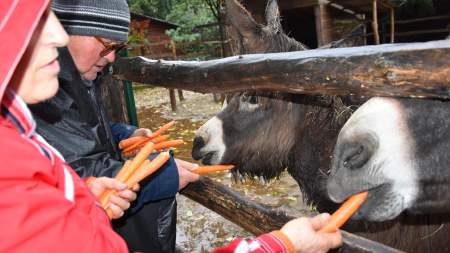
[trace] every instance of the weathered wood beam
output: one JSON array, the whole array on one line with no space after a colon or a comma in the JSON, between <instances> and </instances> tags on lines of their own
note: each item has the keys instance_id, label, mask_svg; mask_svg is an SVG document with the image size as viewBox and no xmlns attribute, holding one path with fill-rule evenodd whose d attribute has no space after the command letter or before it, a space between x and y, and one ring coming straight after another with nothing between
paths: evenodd
<instances>
[{"instance_id":1,"label":"weathered wood beam","mask_svg":"<svg viewBox=\"0 0 450 253\"><path fill-rule=\"evenodd\" d=\"M225 186L206 177L202 177L199 181L190 184L180 193L191 199L216 212L227 219L249 231L257 235L269 232L281 228L287 222L295 217L287 215L284 211L272 208L256 203ZM393 249L384 245L344 231L342 231L344 245L335 252L342 253L373 253L377 252L392 253L400 253L400 251ZM316 214L305 210L304 216L310 216Z\"/></svg>"},{"instance_id":2,"label":"weathered wood beam","mask_svg":"<svg viewBox=\"0 0 450 253\"><path fill-rule=\"evenodd\" d=\"M436 97L441 98L450 98L450 40L444 40L423 43L393 44L347 48L326 49L292 52L235 56L221 59L206 61L175 61L151 60L139 57L118 59L114 65L113 73L116 78L154 85L206 93L221 93L248 90L275 90L293 93L343 95L352 94L370 96Z\"/></svg>"}]
</instances>

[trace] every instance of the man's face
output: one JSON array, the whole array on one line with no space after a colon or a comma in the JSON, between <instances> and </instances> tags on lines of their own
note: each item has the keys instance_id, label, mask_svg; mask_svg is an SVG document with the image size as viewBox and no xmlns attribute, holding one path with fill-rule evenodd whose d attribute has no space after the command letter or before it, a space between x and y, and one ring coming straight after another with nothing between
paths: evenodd
<instances>
[{"instance_id":1,"label":"man's face","mask_svg":"<svg viewBox=\"0 0 450 253\"><path fill-rule=\"evenodd\" d=\"M97 77L97 73L101 71L107 64L113 62L115 59L115 50L102 57L100 54L105 48L103 44L94 37L90 36L85 36L71 35L70 40L68 46L69 51L73 59L78 70L82 76L86 80L93 80ZM101 39L106 42L111 42L106 39Z\"/></svg>"}]
</instances>

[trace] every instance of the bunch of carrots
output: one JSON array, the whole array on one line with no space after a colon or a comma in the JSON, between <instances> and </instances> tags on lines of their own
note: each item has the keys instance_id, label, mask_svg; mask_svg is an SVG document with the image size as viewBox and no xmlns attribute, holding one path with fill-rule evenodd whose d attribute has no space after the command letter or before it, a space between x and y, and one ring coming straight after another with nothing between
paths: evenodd
<instances>
[{"instance_id":1,"label":"bunch of carrots","mask_svg":"<svg viewBox=\"0 0 450 253\"><path fill-rule=\"evenodd\" d=\"M164 149L173 147L178 146L184 144L184 140L168 140L168 135L162 135L163 133L175 125L175 121L171 121L160 128L149 136L141 136L133 137L123 140L119 143L119 147L122 151L123 157L131 157L137 154L146 144L150 142L154 143L154 151L160 151Z\"/></svg>"},{"instance_id":2,"label":"bunch of carrots","mask_svg":"<svg viewBox=\"0 0 450 253\"><path fill-rule=\"evenodd\" d=\"M141 148L137 155L131 160L127 160L124 165L115 178L119 181L126 184L128 189L130 189L141 181L159 169L164 163L170 159L170 155L168 151L162 152L154 159L150 161L146 158L153 152L155 144L149 141L145 146ZM117 192L114 190L105 190L100 197L100 202L110 218L112 218L112 211L108 208L110 196Z\"/></svg>"},{"instance_id":3,"label":"bunch of carrots","mask_svg":"<svg viewBox=\"0 0 450 253\"><path fill-rule=\"evenodd\" d=\"M177 140L167 141L167 136L161 134L163 133L174 125L176 121L171 121L163 126L152 134L150 137L134 137L124 140L119 143L119 147L123 150L123 156L128 157L136 155L132 160L127 160L119 172L115 177L118 181L126 184L128 189L130 189L144 179L152 174L160 168L170 159L170 155L168 151L161 152L156 158L151 161L148 160L149 155L154 151L158 151L183 144L183 140ZM218 171L230 170L235 166L231 165L212 165L210 166L202 166L195 169L191 172L201 175ZM105 190L100 197L100 202L102 206L106 211L110 219L112 218L112 211L108 208L109 202L110 195L116 194L116 190Z\"/></svg>"}]
</instances>

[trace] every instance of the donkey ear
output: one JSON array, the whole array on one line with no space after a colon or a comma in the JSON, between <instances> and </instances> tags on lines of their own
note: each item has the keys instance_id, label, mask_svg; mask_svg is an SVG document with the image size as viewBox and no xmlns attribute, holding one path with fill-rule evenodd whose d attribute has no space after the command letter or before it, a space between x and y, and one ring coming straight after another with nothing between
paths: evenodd
<instances>
[{"instance_id":1,"label":"donkey ear","mask_svg":"<svg viewBox=\"0 0 450 253\"><path fill-rule=\"evenodd\" d=\"M238 0L226 0L225 3L226 9L226 13L228 21L234 28L236 28L243 37L253 37L258 28L258 25L251 15Z\"/></svg>"},{"instance_id":2,"label":"donkey ear","mask_svg":"<svg viewBox=\"0 0 450 253\"><path fill-rule=\"evenodd\" d=\"M280 14L277 2L277 0L268 0L265 13L266 21L268 27L269 27L276 32L281 31L282 27L280 19Z\"/></svg>"}]
</instances>

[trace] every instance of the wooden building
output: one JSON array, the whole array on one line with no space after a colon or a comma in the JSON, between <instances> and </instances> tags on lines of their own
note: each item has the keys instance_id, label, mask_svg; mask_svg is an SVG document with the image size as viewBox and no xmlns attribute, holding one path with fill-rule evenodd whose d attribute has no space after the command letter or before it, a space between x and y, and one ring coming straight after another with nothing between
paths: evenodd
<instances>
[{"instance_id":1,"label":"wooden building","mask_svg":"<svg viewBox=\"0 0 450 253\"><path fill-rule=\"evenodd\" d=\"M365 34L367 44L372 44L396 42L411 42L443 39L449 34L450 14L450 0L432 0L436 10L432 16L422 17L402 17L396 14L396 7L392 0L278 0L283 27L287 34L313 48L326 44L341 37L360 24L365 24ZM243 0L244 4L259 22L263 22L266 0Z\"/></svg>"},{"instance_id":2,"label":"wooden building","mask_svg":"<svg viewBox=\"0 0 450 253\"><path fill-rule=\"evenodd\" d=\"M173 54L172 50L169 45L171 44L171 39L166 33L167 30L172 29L176 29L178 26L174 24L167 21L152 17L135 13L131 13L131 24L132 36L138 37L142 40L137 43L132 43L130 50L131 55L139 55L146 56L157 59L158 58L173 59Z\"/></svg>"}]
</instances>

